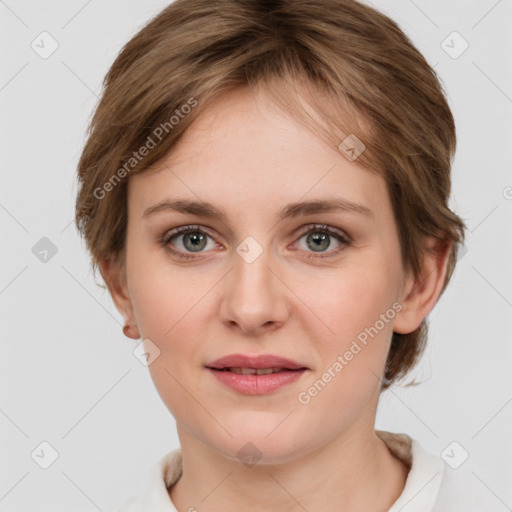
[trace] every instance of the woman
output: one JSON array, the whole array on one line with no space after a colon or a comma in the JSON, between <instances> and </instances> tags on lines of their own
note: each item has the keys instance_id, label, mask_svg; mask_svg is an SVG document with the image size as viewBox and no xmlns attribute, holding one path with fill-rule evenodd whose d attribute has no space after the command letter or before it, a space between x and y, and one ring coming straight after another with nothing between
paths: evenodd
<instances>
[{"instance_id":1,"label":"woman","mask_svg":"<svg viewBox=\"0 0 512 512\"><path fill-rule=\"evenodd\" d=\"M313 0L276 2L175 0L127 43L107 74L103 94L93 117L78 169L77 224L125 322L125 336L142 340L143 352L157 390L176 421L181 448L166 455L155 465L143 503L131 499L120 510L216 511L245 510L442 511L463 504L442 459L429 454L409 435L374 430L379 393L404 377L417 362L426 344L426 318L449 282L464 235L464 222L449 209L450 167L456 144L454 121L434 71L393 21L371 8L354 1Z\"/></svg>"}]
</instances>

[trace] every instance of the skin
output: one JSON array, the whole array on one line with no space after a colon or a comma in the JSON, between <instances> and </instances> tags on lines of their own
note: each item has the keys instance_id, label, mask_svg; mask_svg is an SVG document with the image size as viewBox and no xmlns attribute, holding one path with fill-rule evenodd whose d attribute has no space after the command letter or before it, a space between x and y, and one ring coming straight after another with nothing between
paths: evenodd
<instances>
[{"instance_id":1,"label":"skin","mask_svg":"<svg viewBox=\"0 0 512 512\"><path fill-rule=\"evenodd\" d=\"M175 419L183 456L183 476L168 492L178 510L224 511L387 510L403 492L408 470L375 434L374 428L380 385L393 331L404 333L413 332L437 302L445 276L448 250L436 245L437 239L429 239L421 280L403 272L398 233L384 179L363 169L276 108L265 95L244 90L221 97L204 111L180 142L174 153L152 170L130 177L128 192L128 219L126 253L123 267L104 261L99 265L117 308L136 331L130 337L151 340L161 354L148 366L157 391ZM204 366L215 359L231 353L282 355L310 368L298 381L263 396L244 396L221 384ZM298 393L308 389L349 347L359 333L376 322L396 301L403 307L333 379L305 406L297 400ZM332 198L336 196L367 206L375 215L371 218L343 211L298 216L277 222L277 211L292 201ZM226 210L227 222L168 210L143 218L143 211L163 200L177 198L209 202ZM168 252L158 238L178 226L199 225L208 236L199 253L193 251L182 234L167 245L196 258L183 261ZM308 226L323 223L351 237L351 245L344 246L332 235L319 250L308 239ZM264 251L249 265L235 250L248 235L254 238ZM249 468L236 455L250 441L261 451L261 459Z\"/></svg>"}]
</instances>

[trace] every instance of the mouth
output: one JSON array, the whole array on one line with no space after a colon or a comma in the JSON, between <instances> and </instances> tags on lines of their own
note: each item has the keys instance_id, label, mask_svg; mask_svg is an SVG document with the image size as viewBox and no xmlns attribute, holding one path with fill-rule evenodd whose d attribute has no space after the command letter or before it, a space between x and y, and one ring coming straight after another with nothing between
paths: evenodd
<instances>
[{"instance_id":1,"label":"mouth","mask_svg":"<svg viewBox=\"0 0 512 512\"><path fill-rule=\"evenodd\" d=\"M269 354L264 354L255 356L240 354L234 354L225 356L207 364L206 367L215 370L228 371L232 371L236 373L247 374L255 373L259 370L263 370L265 374L274 373L280 371L290 371L308 369L308 367L296 361L280 356Z\"/></svg>"},{"instance_id":2,"label":"mouth","mask_svg":"<svg viewBox=\"0 0 512 512\"><path fill-rule=\"evenodd\" d=\"M236 354L226 356L210 363L206 367L220 382L239 393L249 395L264 395L297 381L309 368L295 361L279 356L270 355L250 356Z\"/></svg>"},{"instance_id":3,"label":"mouth","mask_svg":"<svg viewBox=\"0 0 512 512\"><path fill-rule=\"evenodd\" d=\"M256 368L234 367L230 367L228 368L209 368L213 370L226 372L227 371L232 372L239 375L266 375L283 372L295 372L307 369L303 368L293 369L280 367L272 368Z\"/></svg>"}]
</instances>

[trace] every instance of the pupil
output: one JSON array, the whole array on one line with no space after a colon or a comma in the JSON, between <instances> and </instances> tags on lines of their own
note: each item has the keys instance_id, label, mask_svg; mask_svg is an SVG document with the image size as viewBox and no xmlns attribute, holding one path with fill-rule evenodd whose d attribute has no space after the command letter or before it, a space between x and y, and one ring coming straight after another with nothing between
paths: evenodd
<instances>
[{"instance_id":1,"label":"pupil","mask_svg":"<svg viewBox=\"0 0 512 512\"><path fill-rule=\"evenodd\" d=\"M186 233L184 236L184 245L189 249L196 252L204 248L204 243L201 247L201 242L204 242L205 238L203 234L199 233ZM192 241L192 246L188 246L187 241Z\"/></svg>"},{"instance_id":2,"label":"pupil","mask_svg":"<svg viewBox=\"0 0 512 512\"><path fill-rule=\"evenodd\" d=\"M319 248L324 249L328 248L329 244L327 240L328 240L329 235L324 233L319 234L319 233L315 234L310 234L308 237L308 242L313 241L315 247Z\"/></svg>"}]
</instances>

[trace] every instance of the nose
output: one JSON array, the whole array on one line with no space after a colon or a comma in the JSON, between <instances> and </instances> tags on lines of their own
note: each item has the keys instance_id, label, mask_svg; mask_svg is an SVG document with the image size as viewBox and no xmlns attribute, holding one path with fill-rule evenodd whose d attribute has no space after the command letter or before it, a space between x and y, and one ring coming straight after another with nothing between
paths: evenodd
<instances>
[{"instance_id":1,"label":"nose","mask_svg":"<svg viewBox=\"0 0 512 512\"><path fill-rule=\"evenodd\" d=\"M245 259L236 253L232 256L234 268L229 272L224 281L223 297L220 312L221 321L231 329L238 329L244 333L256 335L264 334L275 330L283 325L288 317L290 308L289 291L278 271L278 266L269 251L265 250L253 261Z\"/></svg>"}]
</instances>

